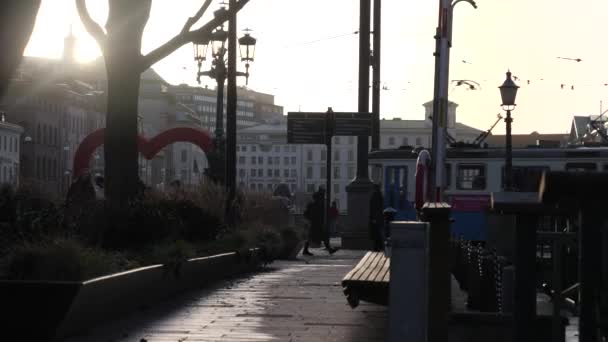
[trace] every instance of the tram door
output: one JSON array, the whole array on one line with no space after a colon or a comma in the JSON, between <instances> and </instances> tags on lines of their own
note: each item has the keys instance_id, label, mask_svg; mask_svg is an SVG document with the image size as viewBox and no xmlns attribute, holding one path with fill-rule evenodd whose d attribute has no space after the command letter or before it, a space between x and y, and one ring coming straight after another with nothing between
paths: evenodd
<instances>
[{"instance_id":1,"label":"tram door","mask_svg":"<svg viewBox=\"0 0 608 342\"><path fill-rule=\"evenodd\" d=\"M385 168L384 181L384 207L386 208L390 207L398 211L395 216L396 220L416 220L416 212L412 204L408 199L408 166L388 166Z\"/></svg>"}]
</instances>

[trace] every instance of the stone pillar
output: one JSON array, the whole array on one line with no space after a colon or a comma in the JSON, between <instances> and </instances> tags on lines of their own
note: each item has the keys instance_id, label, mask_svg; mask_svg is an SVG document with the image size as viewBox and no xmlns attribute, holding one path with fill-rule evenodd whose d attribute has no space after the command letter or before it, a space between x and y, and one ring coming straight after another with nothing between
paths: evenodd
<instances>
[{"instance_id":1,"label":"stone pillar","mask_svg":"<svg viewBox=\"0 0 608 342\"><path fill-rule=\"evenodd\" d=\"M389 341L394 342L406 340L410 342L426 342L428 280L427 276L428 266L427 256L428 250L428 236L429 224L424 222L392 222L391 227L391 246L389 297Z\"/></svg>"},{"instance_id":2,"label":"stone pillar","mask_svg":"<svg viewBox=\"0 0 608 342\"><path fill-rule=\"evenodd\" d=\"M354 181L346 187L347 197L348 213L345 226L342 235L342 248L349 249L371 250L373 247L373 242L370 237L369 230L370 202L372 189L372 184L370 180L364 181Z\"/></svg>"}]
</instances>

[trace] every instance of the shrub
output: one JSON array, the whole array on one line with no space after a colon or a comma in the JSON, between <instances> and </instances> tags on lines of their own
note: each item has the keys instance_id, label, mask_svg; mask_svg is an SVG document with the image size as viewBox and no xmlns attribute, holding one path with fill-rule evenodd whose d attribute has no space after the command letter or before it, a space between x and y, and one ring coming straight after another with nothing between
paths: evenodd
<instances>
[{"instance_id":1,"label":"shrub","mask_svg":"<svg viewBox=\"0 0 608 342\"><path fill-rule=\"evenodd\" d=\"M126 268L139 266L129 261L118 254L112 254L99 249L85 247L75 239L59 239L37 243L26 243L15 248L10 254L4 272L6 278L24 280L37 280L80 281L117 272Z\"/></svg>"}]
</instances>

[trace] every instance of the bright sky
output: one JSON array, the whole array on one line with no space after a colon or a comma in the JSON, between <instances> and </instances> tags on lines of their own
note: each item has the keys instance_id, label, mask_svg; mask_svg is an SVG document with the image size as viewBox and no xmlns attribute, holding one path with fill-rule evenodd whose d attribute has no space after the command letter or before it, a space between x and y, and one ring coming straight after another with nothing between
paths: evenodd
<instances>
[{"instance_id":1,"label":"bright sky","mask_svg":"<svg viewBox=\"0 0 608 342\"><path fill-rule=\"evenodd\" d=\"M481 84L481 90L468 90L464 87L450 87L450 100L458 103L458 121L486 130L501 110L498 86L503 83L508 67L520 80L513 127L514 133L564 133L569 131L572 115L600 114L600 100L608 110L608 71L604 61L608 55L608 45L603 42L605 35L604 17L608 10L608 2L604 0L581 0L576 2L564 0L477 0L478 10L465 3L459 3L454 10L453 38L450 79L469 79ZM336 111L357 111L358 36L352 33L358 29L359 0L251 0L239 14L239 28L251 28L258 41L255 60L250 69L249 87L255 90L276 94L276 103L284 106L286 111L325 111L329 105ZM389 89L382 91L382 118L423 119L423 103L433 99L434 35L439 0L421 1L384 0L383 5L382 83ZM60 58L64 38L71 24L78 40L78 60L89 61L99 55L99 49L83 28L77 16L73 0L43 0L34 32L25 55ZM147 52L169 39L180 30L187 18L196 12L203 0L154 0L153 10L144 36L143 53ZM196 85L192 46L188 44L153 67L172 84L185 83ZM88 5L94 18L105 25L107 1L89 0ZM207 77L203 82L213 88L216 83ZM495 129L495 134L504 134L504 124ZM556 57L582 58L580 63ZM199 23L204 23L211 15L211 9ZM219 7L219 1L212 5L213 11Z\"/></svg>"}]
</instances>

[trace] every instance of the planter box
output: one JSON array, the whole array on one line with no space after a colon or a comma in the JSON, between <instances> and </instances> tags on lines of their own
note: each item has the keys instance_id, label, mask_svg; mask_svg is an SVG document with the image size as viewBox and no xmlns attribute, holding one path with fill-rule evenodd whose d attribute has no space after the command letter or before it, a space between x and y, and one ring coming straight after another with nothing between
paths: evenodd
<instances>
[{"instance_id":1,"label":"planter box","mask_svg":"<svg viewBox=\"0 0 608 342\"><path fill-rule=\"evenodd\" d=\"M241 256L234 252L212 256L192 259L183 264L177 271L158 265L150 266L80 282L24 281L0 281L0 304L4 312L2 323L3 336L14 336L22 341L52 341L83 332L119 314L152 304L157 301L184 291L202 287L209 283L232 276L255 270L260 264L259 250L252 250L251 256Z\"/></svg>"}]
</instances>

